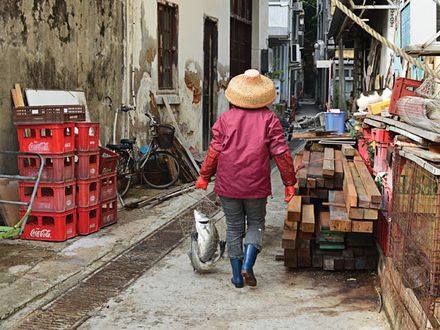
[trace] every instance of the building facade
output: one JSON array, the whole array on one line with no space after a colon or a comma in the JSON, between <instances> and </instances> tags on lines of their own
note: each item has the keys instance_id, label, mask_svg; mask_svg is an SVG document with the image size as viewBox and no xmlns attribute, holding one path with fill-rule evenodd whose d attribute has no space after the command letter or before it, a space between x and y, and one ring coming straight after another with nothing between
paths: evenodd
<instances>
[{"instance_id":1,"label":"building facade","mask_svg":"<svg viewBox=\"0 0 440 330\"><path fill-rule=\"evenodd\" d=\"M129 0L104 2L100 1L79 2L71 0L55 1L45 0L32 3L22 0L17 1L7 0L0 3L0 47L3 55L0 59L0 68L3 73L0 84L1 100L0 126L1 130L0 146L1 150L18 150L18 144L12 120L10 90L17 81L25 88L80 90L85 91L91 120L101 123L100 144L111 142L115 109L123 104L136 106L136 111L129 114L118 114L116 137L137 137L141 145L148 140L148 122L144 113L150 110L150 91L154 96L164 121L171 121L170 114L164 106L164 99L169 103L182 135L183 144L202 150L207 148L210 137L210 129L220 113L228 109L228 103L224 94L229 78L249 68L260 69L261 51L267 49L268 27L268 0L234 0L226 1L204 0ZM14 166L0 160L0 171L15 170ZM112 98L112 107L107 103L108 97Z\"/></svg>"}]
</instances>

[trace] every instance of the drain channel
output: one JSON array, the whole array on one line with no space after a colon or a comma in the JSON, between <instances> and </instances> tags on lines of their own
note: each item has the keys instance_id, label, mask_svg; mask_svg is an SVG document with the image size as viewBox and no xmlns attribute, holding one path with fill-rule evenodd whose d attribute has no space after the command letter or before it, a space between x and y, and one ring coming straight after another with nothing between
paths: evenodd
<instances>
[{"instance_id":1,"label":"drain channel","mask_svg":"<svg viewBox=\"0 0 440 330\"><path fill-rule=\"evenodd\" d=\"M85 279L43 307L34 311L22 320L14 329L26 330L33 329L74 329L83 323L92 316L94 311L103 306L110 298L115 297L183 241L192 231L194 219L193 211L196 209L210 216L215 215L220 209L212 202L216 196L212 193L208 197L196 203L176 216L169 222L130 248L90 275Z\"/></svg>"}]
</instances>

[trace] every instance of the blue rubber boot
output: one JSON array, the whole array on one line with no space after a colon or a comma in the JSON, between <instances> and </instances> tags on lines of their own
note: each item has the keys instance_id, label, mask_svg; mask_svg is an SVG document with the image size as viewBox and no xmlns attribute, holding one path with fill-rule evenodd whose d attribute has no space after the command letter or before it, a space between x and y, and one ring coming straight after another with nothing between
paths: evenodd
<instances>
[{"instance_id":1,"label":"blue rubber boot","mask_svg":"<svg viewBox=\"0 0 440 330\"><path fill-rule=\"evenodd\" d=\"M252 244L247 244L249 245L245 245L244 256L244 261L242 267L241 274L244 278L246 285L251 286L255 286L257 285L257 281L254 274L253 269L257 256L259 252L259 251L256 246Z\"/></svg>"},{"instance_id":2,"label":"blue rubber boot","mask_svg":"<svg viewBox=\"0 0 440 330\"><path fill-rule=\"evenodd\" d=\"M244 284L243 278L241 274L242 267L242 263L243 263L242 259L234 258L230 258L230 262L231 264L233 277L231 279L232 285L233 283L236 288L241 288L245 285Z\"/></svg>"}]
</instances>

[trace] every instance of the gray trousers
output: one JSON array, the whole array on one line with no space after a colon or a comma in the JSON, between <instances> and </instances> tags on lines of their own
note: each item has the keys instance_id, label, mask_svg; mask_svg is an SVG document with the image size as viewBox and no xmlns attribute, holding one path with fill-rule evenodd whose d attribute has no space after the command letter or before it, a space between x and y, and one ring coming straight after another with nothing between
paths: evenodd
<instances>
[{"instance_id":1,"label":"gray trousers","mask_svg":"<svg viewBox=\"0 0 440 330\"><path fill-rule=\"evenodd\" d=\"M227 228L226 239L229 258L243 258L243 237L244 239L244 244L254 244L261 252L262 246L262 239L265 226L265 222L267 198L253 199L239 199L220 196L220 198L226 219Z\"/></svg>"}]
</instances>

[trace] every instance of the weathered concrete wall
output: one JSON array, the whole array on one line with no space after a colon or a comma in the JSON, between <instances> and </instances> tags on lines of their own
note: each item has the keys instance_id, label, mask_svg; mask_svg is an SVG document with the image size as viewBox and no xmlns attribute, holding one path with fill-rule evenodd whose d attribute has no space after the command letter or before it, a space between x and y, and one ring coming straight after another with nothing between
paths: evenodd
<instances>
[{"instance_id":1,"label":"weathered concrete wall","mask_svg":"<svg viewBox=\"0 0 440 330\"><path fill-rule=\"evenodd\" d=\"M172 106L186 145L202 149L202 117L203 61L204 17L208 16L217 21L218 33L217 115L223 111L227 110L228 104L224 96L224 92L229 76L229 42L230 8L223 1L209 0L195 0L189 1L177 0L172 2L178 5L178 73L177 88L172 94L174 98L180 99L180 103ZM147 120L143 113L149 110L149 95L150 89L157 96L163 95L158 89L157 25L157 0L144 0L131 2L128 11L128 20L132 22L133 30L133 35L128 44L128 51L133 53L133 60L135 73L134 88L136 96L137 110L129 119L125 116L125 134L132 134L136 131L141 140L147 138ZM160 105L159 109L165 120L169 120L164 107Z\"/></svg>"},{"instance_id":2,"label":"weathered concrete wall","mask_svg":"<svg viewBox=\"0 0 440 330\"><path fill-rule=\"evenodd\" d=\"M86 94L91 120L98 121L103 125L101 131L101 143L107 143L111 138L112 116L108 107L102 102L107 95L112 98L115 105L121 104L123 77L123 58L124 52L123 41L124 33L123 2L96 0L87 1L69 0L1 0L0 5L0 96L0 150L17 150L18 146L15 128L12 123L10 90L16 82L27 88L84 90ZM16 170L15 165L0 159L0 172Z\"/></svg>"}]
</instances>

